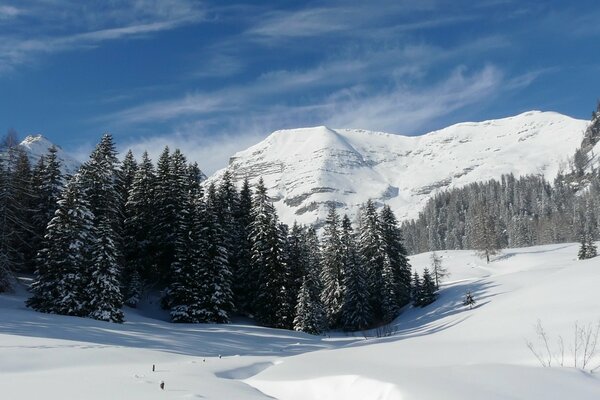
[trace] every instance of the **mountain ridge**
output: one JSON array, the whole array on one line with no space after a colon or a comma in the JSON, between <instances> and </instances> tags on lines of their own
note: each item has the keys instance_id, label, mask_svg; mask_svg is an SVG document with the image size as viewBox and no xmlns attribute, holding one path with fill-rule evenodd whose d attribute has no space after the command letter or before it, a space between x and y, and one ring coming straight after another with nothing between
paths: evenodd
<instances>
[{"instance_id":1,"label":"mountain ridge","mask_svg":"<svg viewBox=\"0 0 600 400\"><path fill-rule=\"evenodd\" d=\"M401 219L416 217L428 199L441 190L499 177L503 174L512 173L516 175L541 174L550 181L566 166L569 159L580 144L589 121L578 120L555 112L546 112L534 110L509 117L478 122L463 122L418 136L407 136L356 129L334 129L323 126L275 131L262 141L233 155L228 166L214 174L207 182L217 182L226 170L230 171L238 183L247 176L253 184L262 176L283 222L322 223L328 205L334 204L343 212L355 216L360 205L370 198L379 203L388 203Z\"/></svg>"}]
</instances>

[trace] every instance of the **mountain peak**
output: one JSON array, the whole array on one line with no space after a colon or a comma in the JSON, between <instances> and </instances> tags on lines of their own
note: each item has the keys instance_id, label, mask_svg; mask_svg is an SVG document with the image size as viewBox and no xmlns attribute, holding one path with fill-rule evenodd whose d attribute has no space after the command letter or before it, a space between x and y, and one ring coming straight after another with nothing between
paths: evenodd
<instances>
[{"instance_id":1,"label":"mountain peak","mask_svg":"<svg viewBox=\"0 0 600 400\"><path fill-rule=\"evenodd\" d=\"M56 145L43 135L41 134L31 134L24 138L19 145L27 153L32 164L35 164L43 155L47 154L49 148L55 146L57 150L57 157L61 164L64 173L72 174L78 169L81 163L66 153L60 146Z\"/></svg>"},{"instance_id":2,"label":"mountain peak","mask_svg":"<svg viewBox=\"0 0 600 400\"><path fill-rule=\"evenodd\" d=\"M379 204L388 203L401 219L416 217L428 199L440 191L494 178L511 173L515 175L541 174L551 181L580 144L588 122L574 119L554 112L529 111L512 117L478 122L465 122L419 136L405 136L355 129L334 129L323 126L275 131L261 142L233 156L227 168L240 183L247 176L253 184L262 177L282 220L287 223L298 222L308 224L323 221L329 205L335 204L341 213L356 215L359 206L371 198ZM218 180L225 170L216 173L209 181Z\"/></svg>"}]
</instances>

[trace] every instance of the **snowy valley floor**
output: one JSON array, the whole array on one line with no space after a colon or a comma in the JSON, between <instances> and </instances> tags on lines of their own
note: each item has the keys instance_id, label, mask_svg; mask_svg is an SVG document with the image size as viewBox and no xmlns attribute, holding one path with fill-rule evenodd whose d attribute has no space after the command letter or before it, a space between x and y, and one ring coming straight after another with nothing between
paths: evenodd
<instances>
[{"instance_id":1,"label":"snowy valley floor","mask_svg":"<svg viewBox=\"0 0 600 400\"><path fill-rule=\"evenodd\" d=\"M506 250L488 265L469 251L439 252L451 275L434 304L422 309L408 308L393 324L391 337L378 338L338 334L328 338L257 327L243 322L227 325L183 325L164 322L147 309L126 311L127 322L121 326L84 319L36 313L24 307L24 290L10 295L0 295L0 399L23 399L258 399L303 400L330 399L357 400L548 399L600 399L600 368L594 375L569 367L558 367L559 357L553 358L553 368L542 368L525 343L530 340L542 351L534 327L539 318L548 334L553 351L558 352L558 335L563 337L565 346L564 365L572 365L573 324L596 324L600 319L600 258L576 262L577 244L563 244ZM412 265L419 270L429 265L429 253L411 257ZM477 304L471 311L462 305L462 298L468 289L474 293ZM600 357L596 357L587 369L600 365ZM165 392L159 389L160 380L165 382Z\"/></svg>"}]
</instances>

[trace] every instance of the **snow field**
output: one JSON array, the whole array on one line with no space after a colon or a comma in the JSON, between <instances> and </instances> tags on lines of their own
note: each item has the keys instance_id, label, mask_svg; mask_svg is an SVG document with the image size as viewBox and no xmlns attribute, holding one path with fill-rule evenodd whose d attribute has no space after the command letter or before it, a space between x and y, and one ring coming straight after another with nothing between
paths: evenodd
<instances>
[{"instance_id":1,"label":"snow field","mask_svg":"<svg viewBox=\"0 0 600 400\"><path fill-rule=\"evenodd\" d=\"M0 386L3 399L204 399L244 399L317 400L334 399L354 400L525 399L529 400L568 399L600 399L600 381L597 375L569 367L542 368L525 344L528 339L538 346L534 326L539 318L548 333L553 351L560 334L565 342L565 365L572 365L573 323L594 323L600 319L600 301L597 293L600 280L600 258L576 261L578 244L559 244L518 249L507 249L488 265L470 251L438 251L450 274L437 301L424 308L407 308L389 329L391 336L375 338L376 331L354 334L332 333L330 338L259 327L241 321L228 325L169 324L142 306L140 310L126 309L126 324L114 324L86 319L37 313L24 307L25 291L0 296ZM419 271L429 265L430 253L411 257L411 263ZM466 290L472 290L477 303L471 311L461 303ZM165 381L165 391L158 388L161 381Z\"/></svg>"}]
</instances>

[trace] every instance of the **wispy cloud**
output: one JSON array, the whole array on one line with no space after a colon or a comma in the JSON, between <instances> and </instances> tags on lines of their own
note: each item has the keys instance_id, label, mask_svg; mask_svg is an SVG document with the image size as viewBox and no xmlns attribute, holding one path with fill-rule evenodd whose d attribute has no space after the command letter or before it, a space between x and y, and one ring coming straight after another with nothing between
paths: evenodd
<instances>
[{"instance_id":1,"label":"wispy cloud","mask_svg":"<svg viewBox=\"0 0 600 400\"><path fill-rule=\"evenodd\" d=\"M201 21L206 13L191 0L177 0L166 6L165 2L150 0L139 0L131 2L119 1L102 4L55 0L44 2L34 3L24 2L23 8L8 6L0 6L0 21L5 15L12 17L3 34L3 39L0 43L0 72L9 71L22 64L34 61L38 56L78 49L93 48L107 41L130 38L141 38L157 32L174 29L180 26Z\"/></svg>"}]
</instances>

